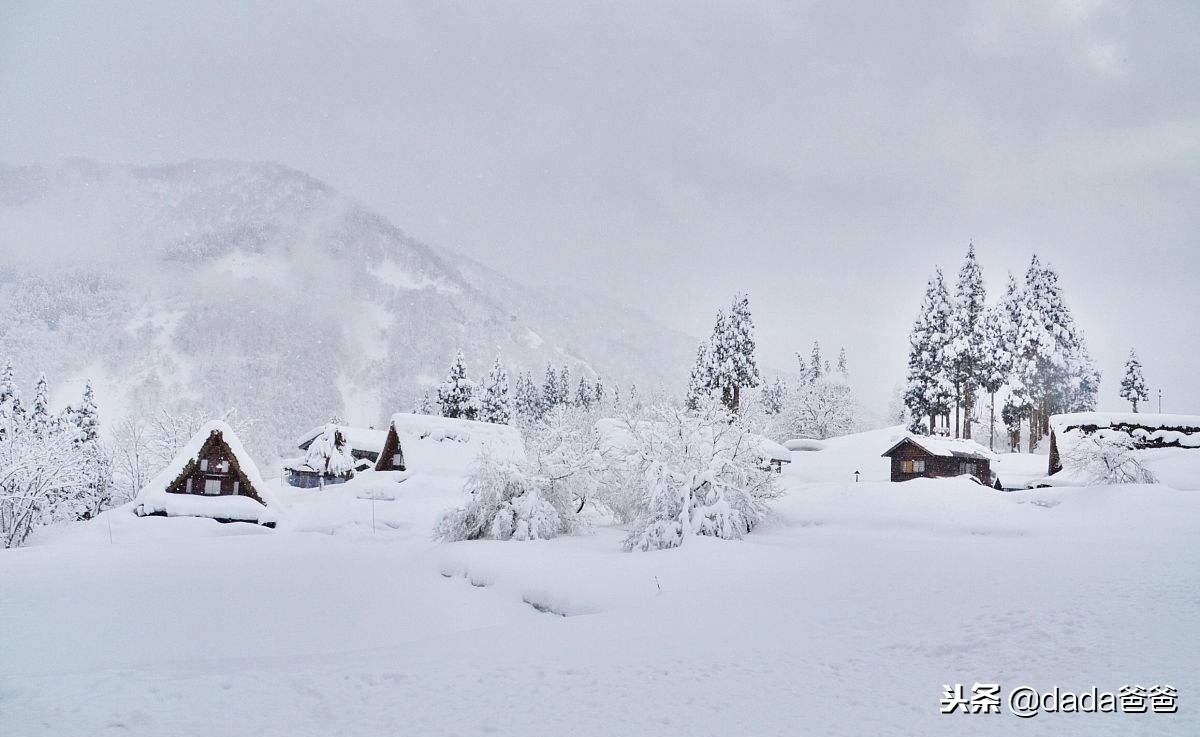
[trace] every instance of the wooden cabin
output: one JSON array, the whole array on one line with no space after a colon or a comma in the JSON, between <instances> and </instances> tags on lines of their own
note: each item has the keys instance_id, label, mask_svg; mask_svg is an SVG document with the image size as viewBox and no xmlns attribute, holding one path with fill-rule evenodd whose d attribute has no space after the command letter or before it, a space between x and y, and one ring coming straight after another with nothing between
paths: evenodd
<instances>
[{"instance_id":1,"label":"wooden cabin","mask_svg":"<svg viewBox=\"0 0 1200 737\"><path fill-rule=\"evenodd\" d=\"M221 522L249 521L273 527L276 520L275 512L269 508L264 484L257 468L230 427L222 421L212 421L203 426L179 452L166 469L153 479L139 493L133 510L140 516L194 516L209 517Z\"/></svg>"},{"instance_id":2,"label":"wooden cabin","mask_svg":"<svg viewBox=\"0 0 1200 737\"><path fill-rule=\"evenodd\" d=\"M1200 416L1171 414L1083 412L1053 415L1049 418L1050 431L1050 451L1048 461L1048 476L1063 471L1062 445L1067 434L1089 436L1098 433L1120 435L1129 439L1135 449L1177 448L1188 449L1200 449Z\"/></svg>"},{"instance_id":3,"label":"wooden cabin","mask_svg":"<svg viewBox=\"0 0 1200 737\"><path fill-rule=\"evenodd\" d=\"M968 475L987 485L991 485L993 480L990 466L992 455L986 449L970 440L957 440L941 437L907 435L881 455L891 459L891 481L900 482L918 478L941 478Z\"/></svg>"}]
</instances>

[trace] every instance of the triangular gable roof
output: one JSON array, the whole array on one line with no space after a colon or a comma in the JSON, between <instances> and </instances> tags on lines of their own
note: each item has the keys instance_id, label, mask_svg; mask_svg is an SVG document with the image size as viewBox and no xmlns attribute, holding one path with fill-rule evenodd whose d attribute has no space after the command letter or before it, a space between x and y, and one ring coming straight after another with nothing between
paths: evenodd
<instances>
[{"instance_id":1,"label":"triangular gable roof","mask_svg":"<svg viewBox=\"0 0 1200 737\"><path fill-rule=\"evenodd\" d=\"M138 499L166 492L191 473L194 465L201 454L211 442L221 442L229 452L231 464L243 487L252 490L254 494L245 494L269 506L272 502L256 465L231 427L223 421L213 420L206 423L176 454L168 466L143 487L138 494Z\"/></svg>"},{"instance_id":2,"label":"triangular gable roof","mask_svg":"<svg viewBox=\"0 0 1200 737\"><path fill-rule=\"evenodd\" d=\"M930 455L942 457L951 457L970 458L991 461L994 457L992 453L973 441L927 436L906 435L883 453L881 457L890 457L897 449L906 444L912 444Z\"/></svg>"}]
</instances>

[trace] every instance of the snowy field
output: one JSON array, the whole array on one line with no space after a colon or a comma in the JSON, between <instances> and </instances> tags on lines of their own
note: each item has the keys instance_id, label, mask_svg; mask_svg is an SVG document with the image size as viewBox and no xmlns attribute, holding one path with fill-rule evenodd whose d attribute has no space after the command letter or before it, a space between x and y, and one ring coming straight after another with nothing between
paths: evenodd
<instances>
[{"instance_id":1,"label":"snowy field","mask_svg":"<svg viewBox=\"0 0 1200 737\"><path fill-rule=\"evenodd\" d=\"M885 431L827 441L824 451L796 452L771 521L740 542L692 539L683 548L653 553L621 553L622 531L598 525L586 534L549 541L433 543L429 533L438 512L456 503L461 480L451 475L369 473L339 488L277 491L286 513L277 530L185 518L138 518L118 509L89 523L47 531L28 548L0 552L0 733L6 737L88 735L735 735L1200 735L1200 494L1161 486L1074 488L1001 493L959 480L886 483ZM938 714L944 684L979 682L1071 691L1171 684L1180 692L1178 714L1042 714L1038 716Z\"/></svg>"}]
</instances>

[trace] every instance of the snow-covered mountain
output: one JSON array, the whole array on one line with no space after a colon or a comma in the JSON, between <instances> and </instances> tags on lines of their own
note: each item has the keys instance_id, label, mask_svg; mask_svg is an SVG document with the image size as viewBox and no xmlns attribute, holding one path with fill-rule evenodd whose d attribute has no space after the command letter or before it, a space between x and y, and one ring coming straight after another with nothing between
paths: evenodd
<instances>
[{"instance_id":1,"label":"snow-covered mountain","mask_svg":"<svg viewBox=\"0 0 1200 737\"><path fill-rule=\"evenodd\" d=\"M285 449L278 441L335 414L356 422L378 422L391 412L407 408L442 375L455 350L462 348L477 379L499 352L511 369L528 368L538 376L546 362L571 365L574 374L598 374L610 382L678 385L685 376L695 341L628 309L582 293L531 288L457 254L441 252L411 238L378 213L311 176L276 164L193 161L169 166L137 167L71 160L58 165L0 168L0 347L0 360L10 356L26 383L40 370L59 386L74 387L90 376L111 416L181 404L214 413L231 407L256 421L248 439L257 454L268 457Z\"/></svg>"}]
</instances>

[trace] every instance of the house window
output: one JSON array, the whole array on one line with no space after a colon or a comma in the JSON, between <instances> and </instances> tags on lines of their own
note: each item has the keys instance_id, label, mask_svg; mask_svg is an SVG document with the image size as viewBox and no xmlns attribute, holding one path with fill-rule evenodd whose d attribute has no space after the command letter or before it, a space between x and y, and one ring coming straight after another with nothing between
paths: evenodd
<instances>
[{"instance_id":1,"label":"house window","mask_svg":"<svg viewBox=\"0 0 1200 737\"><path fill-rule=\"evenodd\" d=\"M229 469L229 461L222 459L216 465L216 472L221 473L227 473Z\"/></svg>"},{"instance_id":2,"label":"house window","mask_svg":"<svg viewBox=\"0 0 1200 737\"><path fill-rule=\"evenodd\" d=\"M200 460L200 471L208 471L208 461L205 457Z\"/></svg>"},{"instance_id":3,"label":"house window","mask_svg":"<svg viewBox=\"0 0 1200 737\"><path fill-rule=\"evenodd\" d=\"M959 467L960 471L960 474L975 475L975 465L970 462L961 462Z\"/></svg>"},{"instance_id":4,"label":"house window","mask_svg":"<svg viewBox=\"0 0 1200 737\"><path fill-rule=\"evenodd\" d=\"M901 466L902 473L923 473L925 470L925 460L903 460Z\"/></svg>"},{"instance_id":5,"label":"house window","mask_svg":"<svg viewBox=\"0 0 1200 737\"><path fill-rule=\"evenodd\" d=\"M914 472L921 473L925 472L926 468L924 459L914 460Z\"/></svg>"},{"instance_id":6,"label":"house window","mask_svg":"<svg viewBox=\"0 0 1200 737\"><path fill-rule=\"evenodd\" d=\"M221 495L221 480L217 479L206 479L204 487L204 495Z\"/></svg>"},{"instance_id":7,"label":"house window","mask_svg":"<svg viewBox=\"0 0 1200 737\"><path fill-rule=\"evenodd\" d=\"M233 493L235 495L240 495L240 482L235 480L234 482Z\"/></svg>"}]
</instances>

